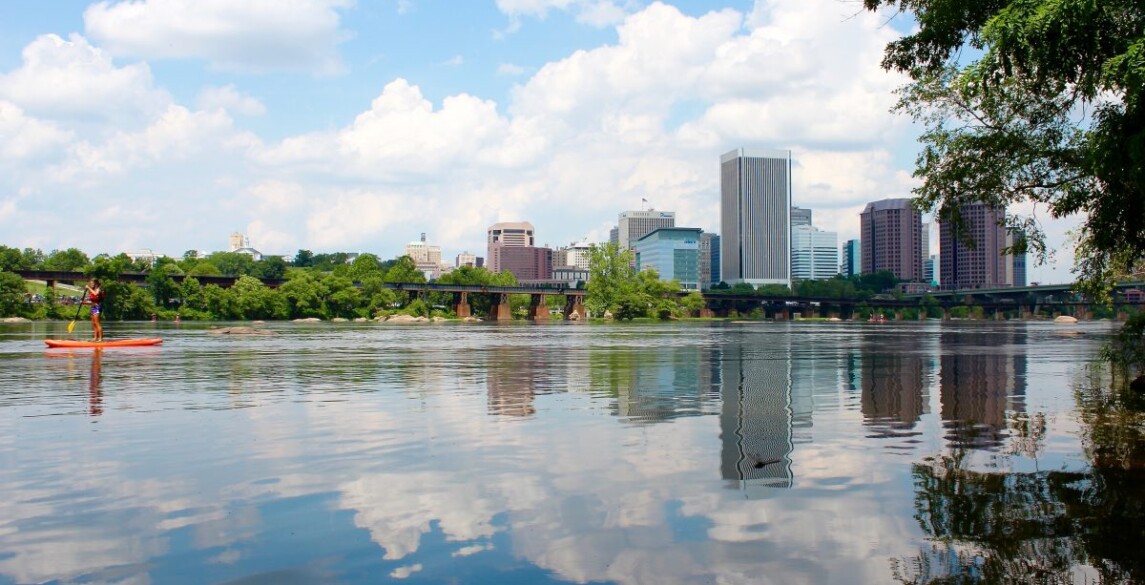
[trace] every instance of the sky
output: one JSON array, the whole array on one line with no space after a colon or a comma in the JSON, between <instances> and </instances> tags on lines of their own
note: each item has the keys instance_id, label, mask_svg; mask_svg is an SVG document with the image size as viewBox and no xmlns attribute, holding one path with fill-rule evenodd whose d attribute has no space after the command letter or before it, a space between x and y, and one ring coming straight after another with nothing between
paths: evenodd
<instances>
[{"instance_id":1,"label":"sky","mask_svg":"<svg viewBox=\"0 0 1145 585\"><path fill-rule=\"evenodd\" d=\"M263 254L366 252L393 259L422 234L450 260L463 251L484 255L486 228L499 221L531 221L542 245L605 241L620 212L648 207L677 213L677 225L719 232L719 156L736 148L788 148L793 154L793 205L812 209L815 226L838 233L840 242L859 236L859 214L868 201L910 195L919 128L890 110L904 78L879 67L884 46L914 25L906 16L863 12L857 0L472 0L464 2L437 0L56 0L0 3L0 244L46 251L77 247L89 254L150 251L167 255L228 250L230 234L240 232ZM1031 268L1028 280L1046 283L1071 281L1072 254L1065 234L1077 221L1046 221L1054 262Z\"/></svg>"}]
</instances>

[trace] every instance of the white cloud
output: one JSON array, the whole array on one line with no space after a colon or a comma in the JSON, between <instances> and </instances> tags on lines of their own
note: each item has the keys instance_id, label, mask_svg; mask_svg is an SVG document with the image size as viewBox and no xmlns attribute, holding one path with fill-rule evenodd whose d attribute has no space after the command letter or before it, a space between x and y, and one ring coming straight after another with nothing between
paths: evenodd
<instances>
[{"instance_id":1,"label":"white cloud","mask_svg":"<svg viewBox=\"0 0 1145 585\"><path fill-rule=\"evenodd\" d=\"M255 0L240 2L225 0L140 0L128 2L102 1L91 6L83 13L87 34L116 54L152 59L205 59L218 68L249 71L298 70L326 74L339 72L343 68L336 47L349 36L341 27L338 10L350 5L349 0Z\"/></svg>"},{"instance_id":2,"label":"white cloud","mask_svg":"<svg viewBox=\"0 0 1145 585\"><path fill-rule=\"evenodd\" d=\"M220 109L235 114L250 116L263 116L266 112L266 106L256 98L240 93L232 84L220 87L207 87L200 91L197 101L199 109L211 110Z\"/></svg>"},{"instance_id":3,"label":"white cloud","mask_svg":"<svg viewBox=\"0 0 1145 585\"><path fill-rule=\"evenodd\" d=\"M140 63L117 67L105 51L92 45L83 37L74 34L67 40L55 35L45 35L36 39L23 50L22 65L9 73L0 75L0 99L6 99L33 116L65 119L88 123L137 124L165 108L171 101L167 93L154 87L149 66Z\"/></svg>"},{"instance_id":4,"label":"white cloud","mask_svg":"<svg viewBox=\"0 0 1145 585\"><path fill-rule=\"evenodd\" d=\"M58 156L59 151L72 140L72 133L50 122L30 118L15 104L0 100L0 165L13 166L34 161L40 162Z\"/></svg>"},{"instance_id":5,"label":"white cloud","mask_svg":"<svg viewBox=\"0 0 1145 585\"><path fill-rule=\"evenodd\" d=\"M524 74L526 70L524 67L508 63L503 63L498 66L497 73L498 75L507 76L516 76Z\"/></svg>"}]
</instances>

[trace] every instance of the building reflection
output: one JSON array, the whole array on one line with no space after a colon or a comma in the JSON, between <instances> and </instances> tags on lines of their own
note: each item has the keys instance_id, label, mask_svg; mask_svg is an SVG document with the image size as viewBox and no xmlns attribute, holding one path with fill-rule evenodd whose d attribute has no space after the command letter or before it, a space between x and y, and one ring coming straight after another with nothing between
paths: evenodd
<instances>
[{"instance_id":1,"label":"building reflection","mask_svg":"<svg viewBox=\"0 0 1145 585\"><path fill-rule=\"evenodd\" d=\"M724 480L747 481L772 487L791 487L793 479L790 458L793 446L792 358L790 336L769 336L765 345L762 337L746 334L740 343L729 343L724 346L720 362L722 407L720 415L721 443L721 475Z\"/></svg>"},{"instance_id":2,"label":"building reflection","mask_svg":"<svg viewBox=\"0 0 1145 585\"><path fill-rule=\"evenodd\" d=\"M643 423L663 422L682 417L717 413L720 386L717 350L703 346L683 346L677 347L610 349L589 356L590 370L590 392L614 397L615 401L615 413L626 422Z\"/></svg>"},{"instance_id":3,"label":"building reflection","mask_svg":"<svg viewBox=\"0 0 1145 585\"><path fill-rule=\"evenodd\" d=\"M923 385L927 375L926 360L916 354L883 352L864 352L861 357L861 410L865 426L870 428L874 437L895 438L909 437L921 434L916 428L922 416L929 412L928 397Z\"/></svg>"},{"instance_id":4,"label":"building reflection","mask_svg":"<svg viewBox=\"0 0 1145 585\"><path fill-rule=\"evenodd\" d=\"M941 402L941 415L946 432L945 438L953 447L991 449L1001 446L1008 436L1007 412L1024 412L1025 404L1027 357L1026 350L1027 335L1024 329L1001 331L995 330L979 333L958 332L944 333L941 338L942 349L939 386Z\"/></svg>"},{"instance_id":5,"label":"building reflection","mask_svg":"<svg viewBox=\"0 0 1145 585\"><path fill-rule=\"evenodd\" d=\"M551 359L547 359L545 352L523 348L508 347L495 350L487 361L486 380L488 411L491 415L522 417L532 416L536 413L535 398L538 387L544 388L544 379L556 366Z\"/></svg>"}]
</instances>

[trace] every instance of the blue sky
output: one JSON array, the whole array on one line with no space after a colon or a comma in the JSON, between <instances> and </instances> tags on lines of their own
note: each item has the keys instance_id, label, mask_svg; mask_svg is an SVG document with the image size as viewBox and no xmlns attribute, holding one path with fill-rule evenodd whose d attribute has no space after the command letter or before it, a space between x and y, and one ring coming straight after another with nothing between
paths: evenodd
<instances>
[{"instance_id":1,"label":"blue sky","mask_svg":"<svg viewBox=\"0 0 1145 585\"><path fill-rule=\"evenodd\" d=\"M503 0L452 2L426 0L108 0L101 2L0 3L0 244L53 250L76 246L92 254L149 249L170 255L226 249L230 233L240 231L263 253L358 251L393 257L422 232L450 258L463 251L483 252L485 227L498 221L531 221L540 241L557 247L580 239L603 240L619 212L649 202L658 209L677 211L678 224L718 231L718 157L738 147L791 148L795 159L793 202L813 209L817 226L857 238L861 208L871 200L909 196L917 127L888 112L902 78L879 69L882 47L910 22L857 11L857 3L834 0L641 1L609 0ZM1031 280L1066 281L1072 256L1064 248L1055 266L1033 269ZM1056 248L1061 248L1063 225L1047 225Z\"/></svg>"}]
</instances>

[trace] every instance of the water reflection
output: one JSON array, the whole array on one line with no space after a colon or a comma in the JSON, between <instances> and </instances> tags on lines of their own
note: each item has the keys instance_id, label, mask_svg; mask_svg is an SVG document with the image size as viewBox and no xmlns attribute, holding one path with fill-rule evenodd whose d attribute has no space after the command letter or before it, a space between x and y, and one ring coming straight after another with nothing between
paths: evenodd
<instances>
[{"instance_id":1,"label":"water reflection","mask_svg":"<svg viewBox=\"0 0 1145 585\"><path fill-rule=\"evenodd\" d=\"M721 355L722 407L720 414L721 462L722 479L736 481L757 480L770 487L790 487L792 480L790 456L793 448L792 365L790 337L769 338L765 344L763 336L749 336L745 342L726 345Z\"/></svg>"},{"instance_id":2,"label":"water reflection","mask_svg":"<svg viewBox=\"0 0 1145 585\"><path fill-rule=\"evenodd\" d=\"M1025 329L1009 329L1004 331L944 333L941 337L942 351L940 375L941 415L947 431L946 438L954 445L960 447L994 449L1000 447L1007 437L1007 412L1023 412L1025 405L1027 357L1025 346L1027 337Z\"/></svg>"},{"instance_id":3,"label":"water reflection","mask_svg":"<svg viewBox=\"0 0 1145 585\"><path fill-rule=\"evenodd\" d=\"M1063 575L1112 567L1107 580L1142 573L1124 542L1140 542L1142 444L1140 416L1099 392L1078 395L1081 415L1074 417L1074 365L1093 353L1093 342L1052 337L1037 327L932 324L687 326L287 329L278 336L239 343L182 329L157 352L111 352L56 361L0 343L0 494L0 584L35 582L205 583L238 582L586 583L921 582L987 582L1044 566Z\"/></svg>"},{"instance_id":4,"label":"water reflection","mask_svg":"<svg viewBox=\"0 0 1145 585\"><path fill-rule=\"evenodd\" d=\"M89 412L92 417L98 416L103 413L102 398L102 348L94 348L92 352L89 383Z\"/></svg>"}]
</instances>

